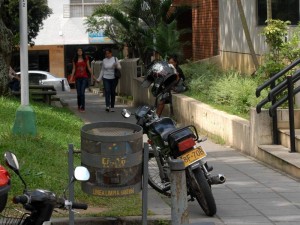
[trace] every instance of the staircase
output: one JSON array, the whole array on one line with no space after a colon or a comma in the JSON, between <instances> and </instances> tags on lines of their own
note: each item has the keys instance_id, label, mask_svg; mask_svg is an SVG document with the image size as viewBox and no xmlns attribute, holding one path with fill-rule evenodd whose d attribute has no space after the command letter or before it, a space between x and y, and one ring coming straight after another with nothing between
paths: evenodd
<instances>
[{"instance_id":1,"label":"staircase","mask_svg":"<svg viewBox=\"0 0 300 225\"><path fill-rule=\"evenodd\" d=\"M295 70L294 68L300 65L300 58L299 58L279 72L271 76L271 78L266 81L256 89L256 96L259 97L263 89L270 89L267 97L257 104L256 109L257 113L260 113L263 106L268 102L272 104L269 108L269 114L273 120L273 143L280 143L280 145L263 145L259 146L258 158L275 167L297 178L300 178L300 131L299 126L295 126L294 120L300 117L295 116L294 103L294 96L300 92L300 86L295 83L300 80L300 70ZM278 123L277 110L283 103L288 103L289 121L289 129L278 129ZM295 132L295 136L290 137L290 133ZM293 145L295 140L295 146Z\"/></svg>"},{"instance_id":2,"label":"staircase","mask_svg":"<svg viewBox=\"0 0 300 225\"><path fill-rule=\"evenodd\" d=\"M295 129L296 139L295 138L296 148L296 152L291 153L290 148L290 129L278 129L279 135L280 145L259 145L260 152L258 158L275 168L276 168L292 176L295 178L300 179L300 129Z\"/></svg>"}]
</instances>

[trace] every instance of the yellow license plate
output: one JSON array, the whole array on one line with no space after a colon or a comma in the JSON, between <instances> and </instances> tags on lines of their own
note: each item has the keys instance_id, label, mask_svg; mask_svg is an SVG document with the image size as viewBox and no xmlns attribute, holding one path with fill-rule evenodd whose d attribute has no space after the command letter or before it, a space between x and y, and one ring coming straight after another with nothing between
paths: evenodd
<instances>
[{"instance_id":1,"label":"yellow license plate","mask_svg":"<svg viewBox=\"0 0 300 225\"><path fill-rule=\"evenodd\" d=\"M199 160L207 156L206 152L201 148L203 147L200 146L196 148L178 157L181 158L184 162L185 167L186 167Z\"/></svg>"}]
</instances>

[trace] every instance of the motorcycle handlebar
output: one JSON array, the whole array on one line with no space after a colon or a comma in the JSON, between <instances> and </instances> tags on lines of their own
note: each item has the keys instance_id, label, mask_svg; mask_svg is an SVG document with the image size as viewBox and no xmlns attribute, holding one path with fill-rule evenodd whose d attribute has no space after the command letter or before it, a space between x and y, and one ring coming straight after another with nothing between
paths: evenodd
<instances>
[{"instance_id":1,"label":"motorcycle handlebar","mask_svg":"<svg viewBox=\"0 0 300 225\"><path fill-rule=\"evenodd\" d=\"M13 203L17 204L22 203L20 204L24 204L28 203L29 199L30 198L26 195L22 195L18 196L15 196L13 199Z\"/></svg>"},{"instance_id":2,"label":"motorcycle handlebar","mask_svg":"<svg viewBox=\"0 0 300 225\"><path fill-rule=\"evenodd\" d=\"M57 205L58 203L58 208L64 208L69 206L73 209L81 209L86 210L88 207L88 205L84 203L72 202L71 202L68 200L61 198L57 199L56 200ZM18 204L25 204L29 203L30 198L29 196L24 194L25 195L15 196L13 199L13 203ZM47 201L45 198L44 201Z\"/></svg>"},{"instance_id":3,"label":"motorcycle handlebar","mask_svg":"<svg viewBox=\"0 0 300 225\"><path fill-rule=\"evenodd\" d=\"M72 204L72 208L75 209L81 209L86 210L88 207L88 205L84 203L80 203L74 202Z\"/></svg>"},{"instance_id":4,"label":"motorcycle handlebar","mask_svg":"<svg viewBox=\"0 0 300 225\"><path fill-rule=\"evenodd\" d=\"M60 199L57 199L57 202L59 206L57 207L60 208L66 208L71 207L73 209L81 209L86 210L88 207L88 205L84 203L74 202L72 202L68 200L62 198L58 198Z\"/></svg>"}]
</instances>

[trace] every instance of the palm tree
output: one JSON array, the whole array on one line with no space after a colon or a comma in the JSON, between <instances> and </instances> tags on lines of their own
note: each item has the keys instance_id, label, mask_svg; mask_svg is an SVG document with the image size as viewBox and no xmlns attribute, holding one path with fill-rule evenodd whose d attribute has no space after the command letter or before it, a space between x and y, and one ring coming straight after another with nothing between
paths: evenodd
<instances>
[{"instance_id":1,"label":"palm tree","mask_svg":"<svg viewBox=\"0 0 300 225\"><path fill-rule=\"evenodd\" d=\"M164 46L161 44L154 46L148 45L155 42L149 40L161 40L157 35L161 34L161 27L175 20L176 16L187 8L178 8L171 16L168 12L172 3L172 0L121 0L116 4L103 4L96 8L92 16L87 19L85 24L88 26L88 31L99 31L99 29L104 29L105 34L114 41L117 45L121 46L125 43L137 52L137 56L142 58L144 62L146 55L145 53L150 50L156 49L160 46ZM175 43L180 41L173 38L172 41ZM177 29L172 24L172 28ZM178 38L177 33L175 38Z\"/></svg>"},{"instance_id":2,"label":"palm tree","mask_svg":"<svg viewBox=\"0 0 300 225\"><path fill-rule=\"evenodd\" d=\"M155 51L164 59L165 59L169 56L174 55L176 55L180 57L182 54L182 47L189 44L189 42L181 43L179 40L180 36L190 31L189 29L185 29L177 30L177 24L176 20L175 20L168 24L164 22L159 23L157 27L154 31L154 38L146 38L147 48L151 50Z\"/></svg>"}]
</instances>

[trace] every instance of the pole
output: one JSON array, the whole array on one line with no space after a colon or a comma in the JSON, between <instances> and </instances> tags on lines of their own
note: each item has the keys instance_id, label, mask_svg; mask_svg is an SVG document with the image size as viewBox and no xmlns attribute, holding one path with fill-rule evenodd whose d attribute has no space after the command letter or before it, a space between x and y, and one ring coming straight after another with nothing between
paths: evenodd
<instances>
[{"instance_id":1,"label":"pole","mask_svg":"<svg viewBox=\"0 0 300 225\"><path fill-rule=\"evenodd\" d=\"M29 105L29 100L28 71L28 24L27 17L28 19L27 12L27 0L20 0L19 4L20 22L20 54L21 74L21 105L25 106Z\"/></svg>"},{"instance_id":2,"label":"pole","mask_svg":"<svg viewBox=\"0 0 300 225\"><path fill-rule=\"evenodd\" d=\"M21 75L21 106L17 109L16 116L12 131L16 135L28 135L35 136L37 135L36 122L35 114L32 108L30 107L29 102L28 67L28 24L27 17L28 19L27 12L27 0L19 0L19 11L20 17L19 15L20 25L20 53Z\"/></svg>"},{"instance_id":3,"label":"pole","mask_svg":"<svg viewBox=\"0 0 300 225\"><path fill-rule=\"evenodd\" d=\"M176 225L189 224L188 204L187 203L187 192L186 183L185 168L183 160L179 159L173 159L169 161L169 162L171 173L171 213L172 225Z\"/></svg>"},{"instance_id":4,"label":"pole","mask_svg":"<svg viewBox=\"0 0 300 225\"><path fill-rule=\"evenodd\" d=\"M295 141L295 133L294 116L294 108L293 91L293 78L290 74L288 77L287 75L288 92L288 96L289 114L289 119L290 137L290 148L292 153L294 153L296 152Z\"/></svg>"},{"instance_id":5,"label":"pole","mask_svg":"<svg viewBox=\"0 0 300 225\"><path fill-rule=\"evenodd\" d=\"M74 202L74 183L72 181L74 170L74 159L73 161L74 148L73 144L69 144L68 155L68 166L69 180L70 184L69 189L69 200L72 202ZM72 209L73 208L69 208L69 225L74 225L74 213Z\"/></svg>"},{"instance_id":6,"label":"pole","mask_svg":"<svg viewBox=\"0 0 300 225\"><path fill-rule=\"evenodd\" d=\"M148 169L149 151L149 145L148 143L144 143L143 160L143 177L142 196L142 225L147 225L147 221L148 205L148 175L149 177Z\"/></svg>"}]
</instances>

